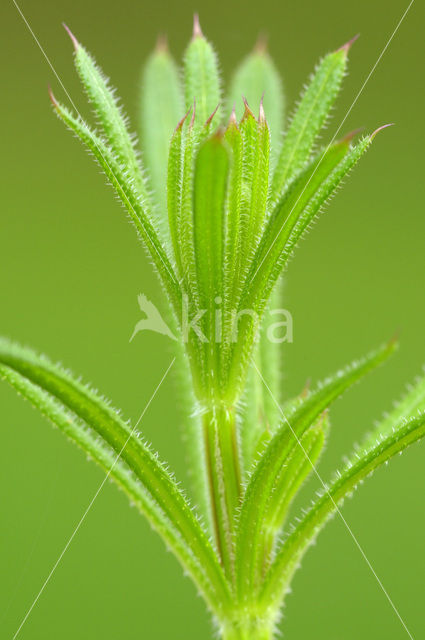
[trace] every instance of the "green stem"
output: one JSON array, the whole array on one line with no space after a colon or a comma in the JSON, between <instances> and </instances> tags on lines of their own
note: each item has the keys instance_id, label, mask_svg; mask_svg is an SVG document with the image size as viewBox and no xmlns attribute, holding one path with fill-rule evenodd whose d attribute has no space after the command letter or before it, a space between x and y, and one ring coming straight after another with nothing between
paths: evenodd
<instances>
[{"instance_id":1,"label":"green stem","mask_svg":"<svg viewBox=\"0 0 425 640\"><path fill-rule=\"evenodd\" d=\"M214 406L203 415L203 425L206 461L207 465L210 509L217 547L226 574L232 582L234 578L234 535L235 515L239 504L241 492L241 479L239 453L236 426L236 413L234 409L221 406Z\"/></svg>"},{"instance_id":2,"label":"green stem","mask_svg":"<svg viewBox=\"0 0 425 640\"><path fill-rule=\"evenodd\" d=\"M269 621L259 620L247 621L243 623L235 624L224 628L221 636L222 640L273 640L274 635L273 632L273 626Z\"/></svg>"}]
</instances>

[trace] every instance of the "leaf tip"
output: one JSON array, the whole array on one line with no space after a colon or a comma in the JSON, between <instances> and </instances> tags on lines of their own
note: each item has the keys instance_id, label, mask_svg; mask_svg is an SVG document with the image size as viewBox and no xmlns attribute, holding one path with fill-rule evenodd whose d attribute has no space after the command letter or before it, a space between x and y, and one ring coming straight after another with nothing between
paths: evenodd
<instances>
[{"instance_id":1,"label":"leaf tip","mask_svg":"<svg viewBox=\"0 0 425 640\"><path fill-rule=\"evenodd\" d=\"M245 108L244 113L242 117L241 122L249 118L254 118L254 115L250 108L248 104L248 102L245 96L242 96Z\"/></svg>"},{"instance_id":2,"label":"leaf tip","mask_svg":"<svg viewBox=\"0 0 425 640\"><path fill-rule=\"evenodd\" d=\"M264 55L268 53L268 39L269 41L268 34L263 31L259 33L257 40L254 46L253 53L261 55Z\"/></svg>"},{"instance_id":3,"label":"leaf tip","mask_svg":"<svg viewBox=\"0 0 425 640\"><path fill-rule=\"evenodd\" d=\"M204 125L205 128L209 127L220 106L220 103L218 103L216 107L210 116L209 116Z\"/></svg>"},{"instance_id":4,"label":"leaf tip","mask_svg":"<svg viewBox=\"0 0 425 640\"><path fill-rule=\"evenodd\" d=\"M399 345L399 341L401 332L401 327L397 328L393 335L388 342L388 345L391 350L395 350L397 349Z\"/></svg>"},{"instance_id":5,"label":"leaf tip","mask_svg":"<svg viewBox=\"0 0 425 640\"><path fill-rule=\"evenodd\" d=\"M76 52L79 46L79 43L77 39L66 24L64 23L62 23L64 28L69 36L71 40L75 50Z\"/></svg>"},{"instance_id":6,"label":"leaf tip","mask_svg":"<svg viewBox=\"0 0 425 640\"><path fill-rule=\"evenodd\" d=\"M193 27L192 40L194 40L198 38L204 38L204 35L201 28L199 19L199 15L195 12L193 22Z\"/></svg>"},{"instance_id":7,"label":"leaf tip","mask_svg":"<svg viewBox=\"0 0 425 640\"><path fill-rule=\"evenodd\" d=\"M264 91L261 97L259 109L259 115L258 120L259 124L267 124L267 122L265 114L263 100L264 102Z\"/></svg>"},{"instance_id":8,"label":"leaf tip","mask_svg":"<svg viewBox=\"0 0 425 640\"><path fill-rule=\"evenodd\" d=\"M52 89L50 85L48 85L48 92L50 100L52 104L55 109L58 109L59 105L59 104L54 95Z\"/></svg>"},{"instance_id":9,"label":"leaf tip","mask_svg":"<svg viewBox=\"0 0 425 640\"><path fill-rule=\"evenodd\" d=\"M370 136L370 140L373 141L377 134L381 131L387 128L395 125L395 123L391 123L383 125L375 130Z\"/></svg>"},{"instance_id":10,"label":"leaf tip","mask_svg":"<svg viewBox=\"0 0 425 640\"><path fill-rule=\"evenodd\" d=\"M233 106L227 126L227 130L232 129L230 128L238 129L237 122L235 106L234 104Z\"/></svg>"},{"instance_id":11,"label":"leaf tip","mask_svg":"<svg viewBox=\"0 0 425 640\"><path fill-rule=\"evenodd\" d=\"M364 130L364 127L359 127L347 133L340 141L342 143L350 143L353 139L356 136Z\"/></svg>"},{"instance_id":12,"label":"leaf tip","mask_svg":"<svg viewBox=\"0 0 425 640\"><path fill-rule=\"evenodd\" d=\"M343 45L336 50L345 52L346 55L348 55L348 53L351 48L351 47L357 40L360 36L360 34L356 34L356 35Z\"/></svg>"},{"instance_id":13,"label":"leaf tip","mask_svg":"<svg viewBox=\"0 0 425 640\"><path fill-rule=\"evenodd\" d=\"M157 37L157 38L155 46L155 53L162 54L170 53L169 52L168 42L167 35L164 33L159 33Z\"/></svg>"},{"instance_id":14,"label":"leaf tip","mask_svg":"<svg viewBox=\"0 0 425 640\"><path fill-rule=\"evenodd\" d=\"M181 120L178 123L176 127L175 132L176 132L182 129L183 126L192 109L192 106L190 106L188 110Z\"/></svg>"}]
</instances>

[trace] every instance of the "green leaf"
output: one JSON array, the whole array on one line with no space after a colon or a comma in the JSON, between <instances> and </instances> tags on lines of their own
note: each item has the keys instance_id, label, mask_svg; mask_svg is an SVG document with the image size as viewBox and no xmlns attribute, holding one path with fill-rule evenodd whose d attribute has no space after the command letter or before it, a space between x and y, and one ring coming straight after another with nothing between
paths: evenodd
<instances>
[{"instance_id":1,"label":"green leaf","mask_svg":"<svg viewBox=\"0 0 425 640\"><path fill-rule=\"evenodd\" d=\"M371 144L371 136L366 137L357 144L350 148L351 137L350 135L316 156L294 181L273 211L255 257L248 282L252 277L264 282L259 295L259 300L267 298L295 246L305 230L340 183ZM251 291L255 288L251 280ZM256 302L254 308L258 308Z\"/></svg>"},{"instance_id":2,"label":"green leaf","mask_svg":"<svg viewBox=\"0 0 425 640\"><path fill-rule=\"evenodd\" d=\"M244 108L242 101L242 96L255 109L263 97L264 109L270 130L273 154L275 154L279 144L283 129L284 111L284 98L281 79L274 64L267 51L263 41L259 41L252 53L245 58L237 69L232 80L228 102L230 109L235 105L238 119L242 118Z\"/></svg>"},{"instance_id":3,"label":"green leaf","mask_svg":"<svg viewBox=\"0 0 425 640\"><path fill-rule=\"evenodd\" d=\"M273 344L264 333L264 325L260 331L260 340L254 349L253 362L248 372L241 412L241 420L240 435L244 469L245 473L249 473L258 457L259 453L264 449L264 443L268 441L279 425L281 417L275 403L275 399L279 400L280 394L278 373L280 370L279 366L277 345ZM266 389L257 371L266 379L273 395Z\"/></svg>"},{"instance_id":4,"label":"green leaf","mask_svg":"<svg viewBox=\"0 0 425 640\"><path fill-rule=\"evenodd\" d=\"M282 468L291 453L298 446L298 441L315 422L321 413L348 388L384 361L396 349L396 343L392 341L351 365L323 383L317 390L306 398L296 410L289 421L284 415L281 426L271 439L256 465L247 485L242 504L238 528L236 566L239 593L244 596L255 587L263 559L259 552L263 546L263 528L271 495Z\"/></svg>"},{"instance_id":5,"label":"green leaf","mask_svg":"<svg viewBox=\"0 0 425 640\"><path fill-rule=\"evenodd\" d=\"M196 102L195 129L198 130L204 125L219 103L221 98L220 81L217 58L214 49L204 36L201 30L197 16L195 15L193 37L186 50L184 57L184 80L186 109Z\"/></svg>"},{"instance_id":6,"label":"green leaf","mask_svg":"<svg viewBox=\"0 0 425 640\"><path fill-rule=\"evenodd\" d=\"M184 105L183 95L178 68L170 54L164 40L160 39L155 50L148 59L144 68L141 86L141 111L140 126L144 160L149 171L152 185L157 200L160 205L161 212L165 217L166 207L166 176L170 141L177 124L182 116Z\"/></svg>"},{"instance_id":7,"label":"green leaf","mask_svg":"<svg viewBox=\"0 0 425 640\"><path fill-rule=\"evenodd\" d=\"M246 276L253 254L258 243L266 212L268 189L270 142L270 136L262 105L260 107L260 114L258 123L246 102L244 115L240 124L243 146L241 196L241 206L240 213L241 223L237 249L240 256L240 265L234 277L240 280Z\"/></svg>"},{"instance_id":8,"label":"green leaf","mask_svg":"<svg viewBox=\"0 0 425 640\"><path fill-rule=\"evenodd\" d=\"M211 504L217 549L222 561L224 569L229 581L234 582L234 535L236 519L236 514L240 504L241 483L239 459L237 444L236 411L232 408L216 405L202 414L205 449L205 460L207 468L210 488Z\"/></svg>"},{"instance_id":9,"label":"green leaf","mask_svg":"<svg viewBox=\"0 0 425 640\"><path fill-rule=\"evenodd\" d=\"M203 320L204 333L207 339L205 343L208 383L208 387L213 391L220 382L216 377L220 371L220 347L222 327L217 318L217 306L221 305L223 292L224 211L229 164L227 151L221 134L217 134L206 141L200 148L196 158L195 168L193 206L195 255L198 293L201 309L206 311Z\"/></svg>"},{"instance_id":10,"label":"green leaf","mask_svg":"<svg viewBox=\"0 0 425 640\"><path fill-rule=\"evenodd\" d=\"M0 339L0 374L51 421L101 465L135 502L185 567L213 610L217 613L228 600L227 586L217 559L207 537L174 479L159 460L157 456L106 401L94 391L80 383L61 367L52 364L49 360L4 339Z\"/></svg>"},{"instance_id":11,"label":"green leaf","mask_svg":"<svg viewBox=\"0 0 425 640\"><path fill-rule=\"evenodd\" d=\"M329 418L326 412L299 438L299 446L294 448L287 458L276 481L269 503L263 526L264 536L263 568L269 566L278 536L287 518L290 507L296 495L307 478L311 475L324 448L326 437L329 431Z\"/></svg>"},{"instance_id":12,"label":"green leaf","mask_svg":"<svg viewBox=\"0 0 425 640\"><path fill-rule=\"evenodd\" d=\"M416 379L414 384L408 386L408 392L397 402L392 410L386 413L383 419L379 421L371 432L367 434L359 447L359 450L365 450L375 445L383 436L392 434L394 426L395 425L414 417L416 415L425 411L425 376L421 376Z\"/></svg>"},{"instance_id":13,"label":"green leaf","mask_svg":"<svg viewBox=\"0 0 425 640\"><path fill-rule=\"evenodd\" d=\"M224 298L223 302L224 332L223 352L227 357L230 346L228 342L231 331L231 313L236 307L238 298L240 294L239 269L239 262L240 258L239 247L241 220L241 202L243 167L243 140L240 129L238 128L235 114L233 110L225 134L225 138L229 151L229 178L225 208L225 234L224 271Z\"/></svg>"},{"instance_id":14,"label":"green leaf","mask_svg":"<svg viewBox=\"0 0 425 640\"><path fill-rule=\"evenodd\" d=\"M182 189L183 177L184 155L184 142L183 125L189 113L189 111L178 124L171 139L168 161L167 184L167 198L168 220L173 249L178 271L181 279L184 275L185 269L183 268L181 251L182 211Z\"/></svg>"},{"instance_id":15,"label":"green leaf","mask_svg":"<svg viewBox=\"0 0 425 640\"><path fill-rule=\"evenodd\" d=\"M340 88L347 64L348 45L325 56L317 67L303 95L289 127L285 135L272 180L271 199L275 200L281 193L290 180L307 162L312 152L313 145L320 131L324 125Z\"/></svg>"},{"instance_id":16,"label":"green leaf","mask_svg":"<svg viewBox=\"0 0 425 640\"><path fill-rule=\"evenodd\" d=\"M355 164L370 144L373 136L367 137L350 149L351 135L327 148L326 153L318 154L292 183L272 212L252 261L251 267L245 282L238 309L251 309L255 314L244 314L240 319L238 326L238 339L233 352L232 381L241 377L240 371L248 366L250 355L250 347L256 332L257 324L263 313L274 286L300 237L338 186L343 178Z\"/></svg>"},{"instance_id":17,"label":"green leaf","mask_svg":"<svg viewBox=\"0 0 425 640\"><path fill-rule=\"evenodd\" d=\"M98 66L91 55L77 40L70 30L66 27L74 45L75 53L75 65L88 97L94 108L94 112L101 126L109 145L116 156L117 162L125 167L132 179L143 193L144 197L147 198L148 192L142 176L142 169L135 152L134 144L128 130L126 121L114 92L110 85L109 81Z\"/></svg>"},{"instance_id":18,"label":"green leaf","mask_svg":"<svg viewBox=\"0 0 425 640\"><path fill-rule=\"evenodd\" d=\"M68 109L56 101L51 93L51 98L56 112L71 131L73 131L95 157L128 213L152 260L176 312L179 316L181 307L181 293L179 285L170 261L151 219L147 212L149 206L133 182L128 176L125 169L117 160L112 151L97 134L90 129L81 119L73 116Z\"/></svg>"},{"instance_id":19,"label":"green leaf","mask_svg":"<svg viewBox=\"0 0 425 640\"><path fill-rule=\"evenodd\" d=\"M403 424L394 425L392 434L388 435L379 443L360 454L355 452L354 457L321 496L306 513L296 528L282 546L269 571L261 592L261 600L265 608L276 606L280 603L289 584L303 556L329 518L338 511L343 500L353 492L359 484L377 468L402 451L411 444L425 437L425 413L419 415Z\"/></svg>"}]
</instances>

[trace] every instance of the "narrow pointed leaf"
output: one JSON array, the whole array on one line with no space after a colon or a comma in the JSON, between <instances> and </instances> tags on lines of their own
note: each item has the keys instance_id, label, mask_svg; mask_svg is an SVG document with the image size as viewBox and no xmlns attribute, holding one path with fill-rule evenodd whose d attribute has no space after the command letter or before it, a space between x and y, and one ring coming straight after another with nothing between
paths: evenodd
<instances>
[{"instance_id":1,"label":"narrow pointed leaf","mask_svg":"<svg viewBox=\"0 0 425 640\"><path fill-rule=\"evenodd\" d=\"M350 148L350 139L344 139L334 144L324 153L319 153L315 158L293 183L284 196L274 209L264 233L260 245L256 254L252 271L253 277L264 280L265 286L262 294L265 298L271 289L285 262L302 234L317 214L321 207L335 190L342 180L357 162L370 145L371 137L367 137L356 145Z\"/></svg>"},{"instance_id":2,"label":"narrow pointed leaf","mask_svg":"<svg viewBox=\"0 0 425 640\"><path fill-rule=\"evenodd\" d=\"M337 477L305 515L298 526L284 543L273 563L262 588L261 598L266 607L273 607L280 602L303 556L326 522L339 508L344 499L351 494L361 482L371 474L380 466L405 449L411 444L425 437L425 415L423 413L403 424L395 425L392 433L388 435L378 444L360 454L356 452L353 459Z\"/></svg>"},{"instance_id":3,"label":"narrow pointed leaf","mask_svg":"<svg viewBox=\"0 0 425 640\"><path fill-rule=\"evenodd\" d=\"M243 279L248 270L251 259L259 240L265 216L268 192L269 163L270 147L270 135L268 125L261 105L258 123L247 104L240 126L243 144L241 202L241 221L238 250L241 262L238 271L235 275L239 280Z\"/></svg>"},{"instance_id":4,"label":"narrow pointed leaf","mask_svg":"<svg viewBox=\"0 0 425 640\"><path fill-rule=\"evenodd\" d=\"M168 220L175 260L181 278L184 274L184 270L182 265L181 246L182 212L182 197L183 177L184 155L184 142L183 125L188 113L180 122L175 130L170 143L168 162L167 183L167 198Z\"/></svg>"},{"instance_id":5,"label":"narrow pointed leaf","mask_svg":"<svg viewBox=\"0 0 425 640\"><path fill-rule=\"evenodd\" d=\"M272 200L278 197L289 181L304 165L311 155L314 143L328 116L335 99L339 91L346 70L348 47L344 47L325 56L316 69L292 119L291 123L285 135L284 140L277 162L272 183Z\"/></svg>"},{"instance_id":6,"label":"narrow pointed leaf","mask_svg":"<svg viewBox=\"0 0 425 640\"><path fill-rule=\"evenodd\" d=\"M295 180L275 208L267 224L256 252L242 292L239 309L252 309L261 318L274 286L300 237L345 176L366 150L370 144L372 137L368 137L350 149L349 137L331 146L325 153L319 154ZM240 377L240 368L246 367L249 361L250 353L246 346L251 344L256 330L255 316L245 315L240 319L238 327L238 339L233 352L234 365L231 378Z\"/></svg>"},{"instance_id":7,"label":"narrow pointed leaf","mask_svg":"<svg viewBox=\"0 0 425 640\"><path fill-rule=\"evenodd\" d=\"M225 208L225 241L223 286L224 288L223 313L225 325L223 350L227 357L229 348L228 339L231 332L231 323L232 311L237 307L237 300L240 294L239 281L239 241L241 230L241 201L243 170L243 140L241 132L237 125L234 111L225 133L225 140L228 146L230 163L229 172L229 178Z\"/></svg>"},{"instance_id":8,"label":"narrow pointed leaf","mask_svg":"<svg viewBox=\"0 0 425 640\"><path fill-rule=\"evenodd\" d=\"M326 381L299 406L289 422L284 415L281 426L271 439L259 460L248 482L242 505L238 528L236 565L238 573L238 588L241 595L246 595L247 590L254 588L254 583L259 572L259 563L263 561L258 556L258 551L261 547L261 540L270 496L284 464L290 454L298 446L298 441L314 423L322 412L348 388L384 361L391 355L396 347L396 342L390 342Z\"/></svg>"},{"instance_id":9,"label":"narrow pointed leaf","mask_svg":"<svg viewBox=\"0 0 425 640\"><path fill-rule=\"evenodd\" d=\"M385 435L392 433L395 425L414 417L418 414L425 411L425 375L417 378L414 384L408 387L408 392L397 402L392 410L388 412L366 436L359 447L359 450L365 450L379 443Z\"/></svg>"},{"instance_id":10,"label":"narrow pointed leaf","mask_svg":"<svg viewBox=\"0 0 425 640\"><path fill-rule=\"evenodd\" d=\"M286 520L293 500L305 481L313 472L325 445L326 436L329 430L329 420L328 415L324 414L300 438L298 447L294 448L288 457L276 481L269 503L265 520L263 524L264 534L264 565L268 567L276 540Z\"/></svg>"},{"instance_id":11,"label":"narrow pointed leaf","mask_svg":"<svg viewBox=\"0 0 425 640\"><path fill-rule=\"evenodd\" d=\"M110 148L79 118L74 117L67 108L60 104L52 97L54 107L58 115L71 131L75 133L94 156L120 199L144 244L158 272L162 282L171 300L175 310L179 313L181 304L181 294L179 286L168 256L147 212L148 205L131 178L126 174L125 170L117 160Z\"/></svg>"},{"instance_id":12,"label":"narrow pointed leaf","mask_svg":"<svg viewBox=\"0 0 425 640\"><path fill-rule=\"evenodd\" d=\"M157 201L160 205L161 214L165 216L166 210L166 180L168 157L171 137L181 117L184 106L183 92L181 87L179 71L165 44L161 40L156 49L147 61L143 71L141 87L141 108L140 127L144 161L151 177L151 182Z\"/></svg>"},{"instance_id":13,"label":"narrow pointed leaf","mask_svg":"<svg viewBox=\"0 0 425 640\"><path fill-rule=\"evenodd\" d=\"M220 102L221 96L220 81L217 58L216 54L212 46L203 35L201 31L196 16L193 35L192 39L187 48L184 57L184 79L186 108L189 108L195 101L196 105L195 125L195 129L199 130L205 123Z\"/></svg>"},{"instance_id":14,"label":"narrow pointed leaf","mask_svg":"<svg viewBox=\"0 0 425 640\"><path fill-rule=\"evenodd\" d=\"M234 104L238 118L242 117L244 108L242 100L243 96L253 108L257 109L262 98L265 112L271 135L271 142L274 154L278 147L282 133L284 117L284 97L281 79L276 68L263 43L259 43L251 54L244 59L234 74L229 94L228 103L230 110Z\"/></svg>"},{"instance_id":15,"label":"narrow pointed leaf","mask_svg":"<svg viewBox=\"0 0 425 640\"><path fill-rule=\"evenodd\" d=\"M31 351L2 339L0 343L0 375L28 399L57 426L104 467L118 457L120 462L112 468L111 475L136 501L141 510L157 529L202 590L212 606L217 607L219 598L224 597L226 602L226 585L216 557L205 534L175 481L155 454L120 417L101 396L79 382L63 369Z\"/></svg>"},{"instance_id":16,"label":"narrow pointed leaf","mask_svg":"<svg viewBox=\"0 0 425 640\"><path fill-rule=\"evenodd\" d=\"M142 169L135 152L134 144L127 127L127 122L109 81L98 66L90 53L70 33L75 49L75 65L90 101L93 105L95 114L101 126L109 145L116 156L117 161L126 168L131 177L144 192L146 198L148 193L141 173Z\"/></svg>"},{"instance_id":17,"label":"narrow pointed leaf","mask_svg":"<svg viewBox=\"0 0 425 640\"><path fill-rule=\"evenodd\" d=\"M209 364L208 371L218 373L219 369L219 348L222 328L217 321L217 306L222 303L223 287L224 221L224 213L229 162L227 152L221 135L215 135L204 143L197 154L195 166L193 210L194 220L194 240L196 251L195 255L199 296L201 308L205 312L203 325L207 339L205 347ZM218 381L212 377L209 384L213 387L217 386Z\"/></svg>"}]
</instances>

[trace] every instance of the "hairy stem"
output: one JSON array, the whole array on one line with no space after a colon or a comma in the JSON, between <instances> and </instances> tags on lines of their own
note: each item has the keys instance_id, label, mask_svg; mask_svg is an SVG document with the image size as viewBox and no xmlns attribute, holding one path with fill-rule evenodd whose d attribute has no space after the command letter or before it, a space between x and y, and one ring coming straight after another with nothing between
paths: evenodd
<instances>
[{"instance_id":1,"label":"hairy stem","mask_svg":"<svg viewBox=\"0 0 425 640\"><path fill-rule=\"evenodd\" d=\"M234 580L234 527L236 510L239 505L241 490L241 477L236 425L236 412L234 408L218 407L214 406L203 415L203 425L206 461L207 465L209 498L211 513L217 548L226 573L230 580Z\"/></svg>"},{"instance_id":2,"label":"hairy stem","mask_svg":"<svg viewBox=\"0 0 425 640\"><path fill-rule=\"evenodd\" d=\"M260 619L242 621L231 625L224 628L221 635L222 640L273 640L274 635L273 630L273 625L269 620L265 620L258 618Z\"/></svg>"}]
</instances>

